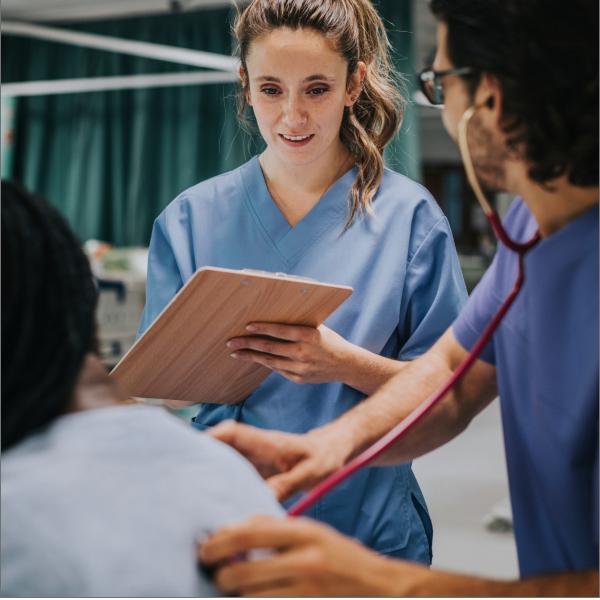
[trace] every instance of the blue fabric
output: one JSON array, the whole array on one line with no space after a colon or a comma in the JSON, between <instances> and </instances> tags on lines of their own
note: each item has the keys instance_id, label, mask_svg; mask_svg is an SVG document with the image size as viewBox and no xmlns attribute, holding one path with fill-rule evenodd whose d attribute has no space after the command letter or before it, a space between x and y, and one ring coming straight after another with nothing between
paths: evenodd
<instances>
[{"instance_id":1,"label":"blue fabric","mask_svg":"<svg viewBox=\"0 0 600 600\"><path fill-rule=\"evenodd\" d=\"M523 577L546 573L598 568L598 213L595 207L542 241L525 256L525 286L485 351L483 359L496 365L502 414L508 471L520 570ZM455 336L464 348L469 349L514 284L517 272L517 256L500 244L494 261L453 326ZM505 227L513 239L525 241L537 230L534 218L522 200L516 200L505 218Z\"/></svg>"},{"instance_id":2,"label":"blue fabric","mask_svg":"<svg viewBox=\"0 0 600 600\"><path fill-rule=\"evenodd\" d=\"M198 268L208 265L235 269L246 268L285 272L354 287L354 294L327 320L326 325L354 344L388 357L410 360L424 352L451 324L467 297L448 223L429 193L421 186L387 169L374 202L375 216L360 217L346 232L342 232L347 217L349 191L357 173L352 169L333 184L316 205L295 228L291 228L269 194L258 160L254 158L237 170L198 184L175 199L156 220L150 247L147 302L139 332L143 332L182 285ZM365 469L324 498L308 513L379 551L429 563L431 556L431 526L423 498L409 465ZM214 425L229 417L260 427L300 433L328 423L364 399L363 393L339 383L297 385L273 372L243 403L236 406L203 404L193 423L200 428Z\"/></svg>"}]
</instances>

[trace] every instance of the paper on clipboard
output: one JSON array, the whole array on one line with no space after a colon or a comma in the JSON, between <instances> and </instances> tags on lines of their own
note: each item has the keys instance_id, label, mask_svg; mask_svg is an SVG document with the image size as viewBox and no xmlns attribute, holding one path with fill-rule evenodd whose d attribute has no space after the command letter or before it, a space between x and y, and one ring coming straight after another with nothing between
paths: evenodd
<instances>
[{"instance_id":1,"label":"paper on clipboard","mask_svg":"<svg viewBox=\"0 0 600 600\"><path fill-rule=\"evenodd\" d=\"M240 271L213 267L203 267L196 272L114 368L111 375L129 396L229 404L237 404L250 394L271 371L263 366L231 358L226 343L229 339L247 334L245 328L248 323L261 321L317 327L341 304L352 294L352 288L276 273L245 270Z\"/></svg>"}]
</instances>

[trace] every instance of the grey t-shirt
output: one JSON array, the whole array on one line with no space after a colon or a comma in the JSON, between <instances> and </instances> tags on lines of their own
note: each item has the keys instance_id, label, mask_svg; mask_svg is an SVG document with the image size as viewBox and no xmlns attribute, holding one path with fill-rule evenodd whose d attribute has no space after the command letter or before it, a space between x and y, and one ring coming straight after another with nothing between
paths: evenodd
<instances>
[{"instance_id":1,"label":"grey t-shirt","mask_svg":"<svg viewBox=\"0 0 600 600\"><path fill-rule=\"evenodd\" d=\"M1 564L0 593L4 596L215 596L218 592L197 568L195 542L221 526L255 514L282 515L282 510L255 470L232 449L197 431L158 407L127 405L68 414L1 455Z\"/></svg>"}]
</instances>

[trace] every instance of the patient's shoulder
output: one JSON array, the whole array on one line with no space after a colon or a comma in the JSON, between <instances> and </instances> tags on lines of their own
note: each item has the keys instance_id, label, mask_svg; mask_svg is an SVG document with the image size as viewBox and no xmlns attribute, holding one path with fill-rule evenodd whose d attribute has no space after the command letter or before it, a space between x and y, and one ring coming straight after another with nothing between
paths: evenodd
<instances>
[{"instance_id":1,"label":"patient's shoulder","mask_svg":"<svg viewBox=\"0 0 600 600\"><path fill-rule=\"evenodd\" d=\"M171 453L173 461L177 461L180 470L189 470L190 476L212 482L209 489L205 490L206 495L212 495L215 503L223 501L230 505L237 505L240 511L249 516L258 512L277 516L283 512L269 487L251 464L244 457L231 447L194 428L180 419L168 414L156 415L161 422L156 424L161 428L165 440L172 441L165 444L162 450L164 456Z\"/></svg>"},{"instance_id":2,"label":"patient's shoulder","mask_svg":"<svg viewBox=\"0 0 600 600\"><path fill-rule=\"evenodd\" d=\"M33 509L32 503L28 501L30 496L14 492L13 487L5 485L4 459L1 491L0 534L1 546L0 553L1 559L0 596L4 597L77 596L83 587L70 546L57 544L56 530L52 521L44 511ZM37 489L37 498L43 497L43 491Z\"/></svg>"},{"instance_id":3,"label":"patient's shoulder","mask_svg":"<svg viewBox=\"0 0 600 600\"><path fill-rule=\"evenodd\" d=\"M2 529L2 595L55 596L144 596L149 594L171 596L214 595L207 581L199 575L192 548L195 542L221 526L256 514L281 515L283 511L266 485L250 464L234 451L159 407L122 405L65 415L2 455ZM129 565L126 572L121 568L125 561Z\"/></svg>"}]
</instances>

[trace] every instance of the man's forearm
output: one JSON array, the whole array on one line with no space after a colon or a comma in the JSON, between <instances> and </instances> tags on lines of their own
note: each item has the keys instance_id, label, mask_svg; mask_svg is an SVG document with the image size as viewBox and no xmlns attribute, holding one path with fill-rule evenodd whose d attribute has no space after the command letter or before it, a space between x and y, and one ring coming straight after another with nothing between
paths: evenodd
<instances>
[{"instance_id":1,"label":"man's forearm","mask_svg":"<svg viewBox=\"0 0 600 600\"><path fill-rule=\"evenodd\" d=\"M529 578L515 581L501 581L425 569L417 576L406 577L405 568L403 564L394 564L390 560L389 578L396 583L390 585L388 595L394 596L405 595L416 597L446 597L450 596L465 597L598 597L598 571L591 571L568 572Z\"/></svg>"},{"instance_id":2,"label":"man's forearm","mask_svg":"<svg viewBox=\"0 0 600 600\"><path fill-rule=\"evenodd\" d=\"M398 424L443 384L450 376L458 360L467 355L461 348L456 359L447 352L448 347L455 353L456 342L449 332L439 345L415 361L405 364L401 371L380 388L375 394L334 422L314 431L320 435L328 436L347 446L349 456L356 455ZM449 393L436 408L404 438L378 459L377 464L388 464L408 461L434 449L447 442L464 429L473 417L495 397L495 368L478 360L473 369L457 387L455 391Z\"/></svg>"}]
</instances>

